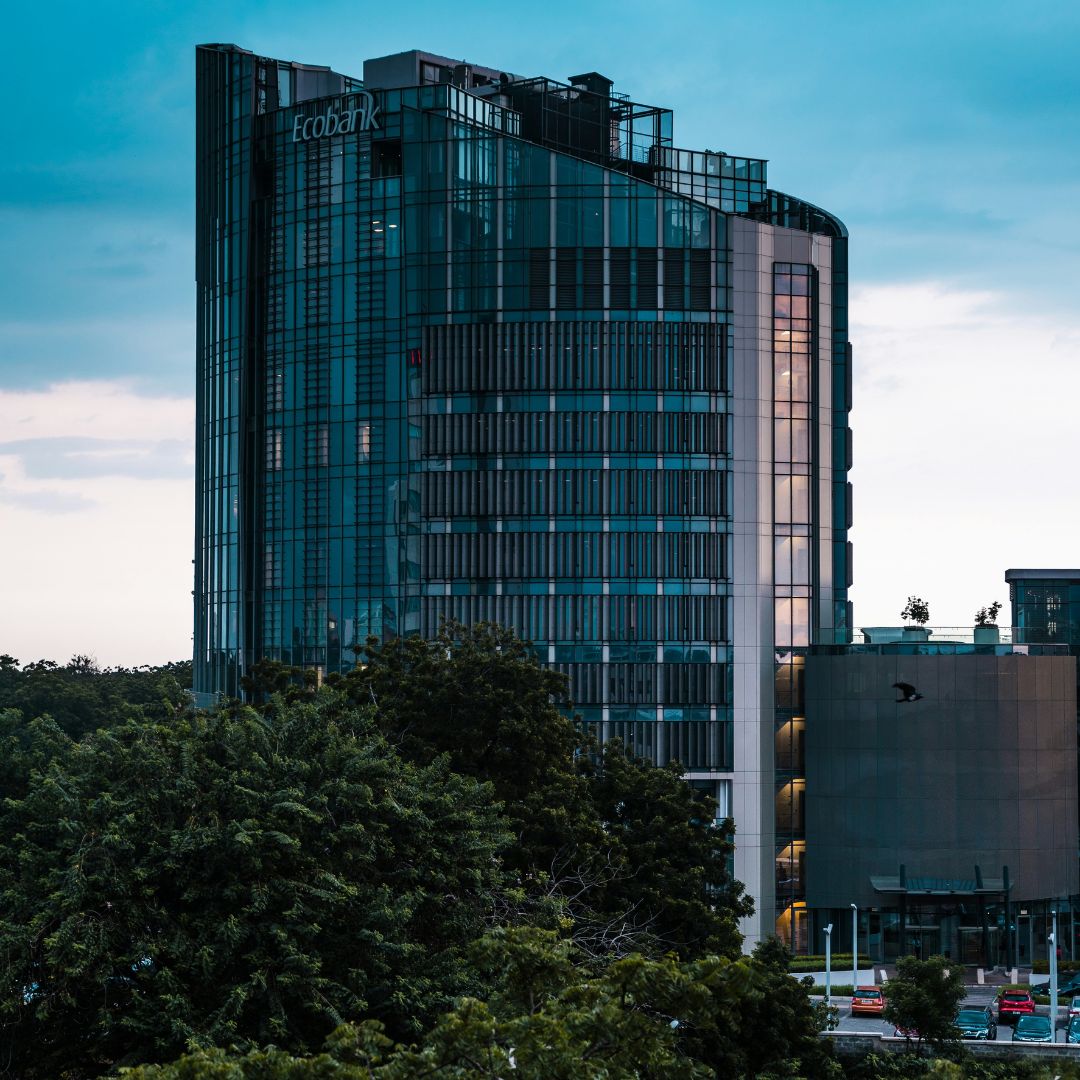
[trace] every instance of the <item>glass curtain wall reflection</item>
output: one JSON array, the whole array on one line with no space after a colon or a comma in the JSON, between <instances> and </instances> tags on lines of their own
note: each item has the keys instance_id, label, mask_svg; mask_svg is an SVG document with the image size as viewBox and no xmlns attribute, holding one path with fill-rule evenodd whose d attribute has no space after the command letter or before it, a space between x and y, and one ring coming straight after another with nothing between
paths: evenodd
<instances>
[{"instance_id":1,"label":"glass curtain wall reflection","mask_svg":"<svg viewBox=\"0 0 1080 1080\"><path fill-rule=\"evenodd\" d=\"M195 688L200 701L241 693L241 677L263 656L325 674L349 668L366 638L435 633L442 618L505 623L533 642L540 659L566 673L583 724L657 762L681 761L693 786L715 795L722 817L734 810L739 775L772 776L773 761L750 763L735 734L733 651L749 630L733 618L735 592L761 582L736 580L735 536L754 516L734 503L735 472L755 473L771 452L773 536L766 585L775 632L764 652L786 656L778 674L762 668L771 696L742 706L764 733L776 731L777 783L755 781L762 819L778 819L775 877L735 863L769 912L774 889L792 902L802 893L799 756L782 747L784 723L797 724L799 652L820 635L846 635L846 570L817 593L818 532L827 513L837 561L846 559L846 527L815 494L823 446L841 486L846 472L846 401L820 411L813 395L822 364L844 383L845 230L825 212L768 189L764 159L673 149L671 110L631 102L595 72L559 84L413 51L364 62L364 80L215 44L197 49L197 280L199 293ZM820 285L815 254L736 282L734 222L833 260L833 280ZM754 390L753 413L772 417L772 450L742 436L732 417L738 350L775 359L762 373L776 391ZM813 304L833 311L833 359L813 352ZM772 331L757 316L742 339L735 334L737 309L772 310Z\"/></svg>"},{"instance_id":2,"label":"glass curtain wall reflection","mask_svg":"<svg viewBox=\"0 0 1080 1080\"><path fill-rule=\"evenodd\" d=\"M814 441L811 421L813 357L816 344L814 267L803 264L775 263L773 269L773 521L774 634L777 653L776 694L777 751L776 764L776 894L778 931L795 951L801 951L806 925L802 864L805 854L806 837L803 807L806 783L801 751L805 719L794 714L802 708L798 688L805 651L811 642L812 448Z\"/></svg>"}]
</instances>

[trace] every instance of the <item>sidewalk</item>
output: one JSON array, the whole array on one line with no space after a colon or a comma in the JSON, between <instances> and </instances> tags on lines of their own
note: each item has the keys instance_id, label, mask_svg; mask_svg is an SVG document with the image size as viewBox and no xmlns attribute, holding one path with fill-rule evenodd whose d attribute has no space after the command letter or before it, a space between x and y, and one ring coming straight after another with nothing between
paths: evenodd
<instances>
[{"instance_id":1,"label":"sidewalk","mask_svg":"<svg viewBox=\"0 0 1080 1080\"><path fill-rule=\"evenodd\" d=\"M982 985L978 979L978 967L964 965L964 985L972 987L980 985L991 986L1010 985L1012 981L1011 972L992 969L984 969ZM895 964L874 964L872 983L879 984L883 981L882 972L886 981L895 976L896 970ZM850 970L838 969L834 968L832 974L834 984L850 982ZM1016 982L1025 984L1030 981L1031 967L1018 968ZM865 974L861 971L860 976Z\"/></svg>"}]
</instances>

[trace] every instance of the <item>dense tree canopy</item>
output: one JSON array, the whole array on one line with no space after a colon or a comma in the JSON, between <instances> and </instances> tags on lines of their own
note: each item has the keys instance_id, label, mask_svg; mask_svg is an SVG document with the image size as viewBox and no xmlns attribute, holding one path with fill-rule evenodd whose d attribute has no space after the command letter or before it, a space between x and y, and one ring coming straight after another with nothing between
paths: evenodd
<instances>
[{"instance_id":1,"label":"dense tree canopy","mask_svg":"<svg viewBox=\"0 0 1080 1080\"><path fill-rule=\"evenodd\" d=\"M752 912L752 905L727 869L733 846L731 830L714 825L715 800L696 793L682 778L682 770L674 764L663 769L627 755L619 742L606 743L594 767L588 758L579 760L587 775L588 811L604 830L605 856L614 851L622 872L608 874L592 896L596 910L610 918L624 912L656 939L659 946L687 958L708 953L737 957L742 943L735 919Z\"/></svg>"},{"instance_id":2,"label":"dense tree canopy","mask_svg":"<svg viewBox=\"0 0 1080 1080\"><path fill-rule=\"evenodd\" d=\"M381 643L370 641L357 668L342 679L337 687L351 702L372 704L380 729L403 755L422 764L446 753L453 770L491 782L513 826L516 841L506 859L525 877L569 854L566 848L602 844L595 816L590 813L588 793L575 759L588 745L560 705L566 703L566 677L540 665L525 644L509 631L487 623L471 629L448 622L435 639L400 638Z\"/></svg>"},{"instance_id":3,"label":"dense tree canopy","mask_svg":"<svg viewBox=\"0 0 1080 1080\"><path fill-rule=\"evenodd\" d=\"M696 793L682 780L678 767L660 768L630 756L615 742L600 751L569 717L565 677L540 665L525 644L509 631L487 623L471 628L448 622L435 640L412 638L370 644L359 667L340 682L339 689L352 702L371 702L381 731L407 756L421 764L446 753L454 770L492 783L515 832L515 843L503 856L528 891L545 890L569 905L579 924L581 945L589 935L604 955L615 940L624 948L673 949L685 958L711 951L735 957L740 949L737 919L753 909L728 870L733 841L730 828L715 824L715 800Z\"/></svg>"},{"instance_id":4,"label":"dense tree canopy","mask_svg":"<svg viewBox=\"0 0 1080 1080\"><path fill-rule=\"evenodd\" d=\"M205 1080L222 1077L268 1080L315 1080L326 1076L350 1080L407 1080L428 1076L451 1080L633 1080L644 1077L667 1080L720 1077L765 1079L787 1077L827 1080L842 1074L817 1037L816 1019L803 989L766 956L733 961L715 956L689 962L633 956L613 961L599 971L590 970L571 944L550 932L523 928L490 933L473 950L479 967L491 982L487 1001L465 998L413 1046L395 1046L373 1027L342 1027L331 1037L325 1053L300 1060L285 1054L254 1053L240 1057L221 1052L197 1054L169 1066L136 1070L130 1080ZM776 1041L761 1023L746 1031L750 1011L763 1020L776 1005L777 992L790 995L781 1007L796 1005L798 1015L790 1026L799 1036Z\"/></svg>"},{"instance_id":5,"label":"dense tree canopy","mask_svg":"<svg viewBox=\"0 0 1080 1080\"><path fill-rule=\"evenodd\" d=\"M99 668L91 656L79 655L62 665L49 660L41 660L20 666L19 661L7 653L0 656L0 709L18 709L27 720L49 714L65 733L75 738L101 727L106 727L140 716L150 719L163 719L187 705L191 678L191 661L138 668Z\"/></svg>"},{"instance_id":6,"label":"dense tree canopy","mask_svg":"<svg viewBox=\"0 0 1080 1080\"><path fill-rule=\"evenodd\" d=\"M253 705L227 702L214 712L196 712L183 701L183 671L100 672L91 664L4 666L0 707L0 1042L10 1057L0 1067L25 1080L63 1075L71 1080L200 1051L165 1076L349 1076L406 1077L426 1068L468 1079L513 1058L521 1076L695 1075L828 1076L833 1065L815 1036L821 1021L775 955L741 959L737 919L752 909L729 871L732 830L682 779L678 767L654 768L612 743L600 750L573 721L562 677L539 664L528 647L504 629L450 625L434 641L371 642L356 671L318 687L308 674L263 662L247 682ZM124 701L123 678L139 684Z\"/></svg>"},{"instance_id":7,"label":"dense tree canopy","mask_svg":"<svg viewBox=\"0 0 1080 1080\"><path fill-rule=\"evenodd\" d=\"M472 985L460 954L482 931L503 878L496 854L507 838L488 789L450 772L444 760L422 767L404 761L372 730L368 716L326 701L185 715L169 725L132 722L73 742L49 724L34 729L27 752L48 763L0 816L0 955L6 992L0 1006L0 1042L9 1046L20 1077L52 1077L73 1066L92 1076L113 1062L168 1059L191 1045L256 1046L272 1042L299 1050L314 1049L343 1018L381 1018L398 1037L417 1032Z\"/></svg>"}]
</instances>

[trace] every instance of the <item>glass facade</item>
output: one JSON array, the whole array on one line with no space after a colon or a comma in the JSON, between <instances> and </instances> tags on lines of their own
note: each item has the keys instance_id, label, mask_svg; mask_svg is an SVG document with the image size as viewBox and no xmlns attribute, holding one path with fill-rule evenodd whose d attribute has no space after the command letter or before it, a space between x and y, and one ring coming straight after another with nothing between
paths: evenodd
<instances>
[{"instance_id":1,"label":"glass facade","mask_svg":"<svg viewBox=\"0 0 1080 1080\"><path fill-rule=\"evenodd\" d=\"M751 584L768 590L765 655L777 654L776 699L754 704L762 727L776 727L777 778L794 791L800 769L781 732L797 728L799 652L812 642L848 640L846 234L835 218L767 189L765 161L672 149L671 111L630 103L594 72L564 83L513 77L417 52L366 62L364 83L330 71L258 57L228 45L198 51L198 414L195 689L202 699L239 694L239 677L261 656L327 672L350 667L368 635L433 634L442 618L500 621L533 642L541 659L569 675L576 709L585 724L659 762L677 759L731 814L740 770L733 650L738 646L739 547L744 524L737 475L767 465L769 497L754 510L771 533L771 553ZM801 236L804 261L772 261L768 280L739 281L732 222L740 217L762 238ZM776 813L776 887L789 905L801 897L799 813L764 783L761 806ZM768 357L767 390L751 394L773 418L768 447L740 439L738 349L752 347ZM771 306L772 324L743 337L737 326L750 297Z\"/></svg>"},{"instance_id":2,"label":"glass facade","mask_svg":"<svg viewBox=\"0 0 1080 1080\"><path fill-rule=\"evenodd\" d=\"M1005 576L1010 589L1013 641L1033 645L1058 644L1067 646L1071 655L1078 658L1077 681L1077 697L1080 704L1080 569L1008 569ZM1078 733L1080 733L1080 713L1078 713Z\"/></svg>"},{"instance_id":3,"label":"glass facade","mask_svg":"<svg viewBox=\"0 0 1080 1080\"><path fill-rule=\"evenodd\" d=\"M1008 570L1005 577L1010 587L1014 633L1016 640L1026 644L1059 643L1068 645L1075 654L1080 651L1080 570Z\"/></svg>"}]
</instances>

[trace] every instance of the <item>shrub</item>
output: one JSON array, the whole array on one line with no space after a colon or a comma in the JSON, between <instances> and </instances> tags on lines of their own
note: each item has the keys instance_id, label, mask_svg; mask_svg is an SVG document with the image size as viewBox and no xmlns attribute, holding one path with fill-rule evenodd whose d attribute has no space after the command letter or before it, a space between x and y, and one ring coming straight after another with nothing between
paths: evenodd
<instances>
[{"instance_id":1,"label":"shrub","mask_svg":"<svg viewBox=\"0 0 1080 1080\"><path fill-rule=\"evenodd\" d=\"M816 972L825 970L825 954L812 954L792 957L788 969L792 973ZM846 953L834 953L831 958L831 964L834 971L846 967L850 969L852 965L852 954ZM860 968L873 967L873 962L868 955L860 954L858 964Z\"/></svg>"},{"instance_id":2,"label":"shrub","mask_svg":"<svg viewBox=\"0 0 1080 1080\"><path fill-rule=\"evenodd\" d=\"M1059 976L1062 972L1069 972L1080 971L1080 960L1059 960L1058 965ZM1032 967L1033 973L1040 974L1049 974L1049 960L1034 960Z\"/></svg>"}]
</instances>

